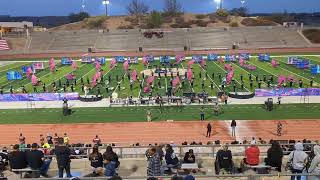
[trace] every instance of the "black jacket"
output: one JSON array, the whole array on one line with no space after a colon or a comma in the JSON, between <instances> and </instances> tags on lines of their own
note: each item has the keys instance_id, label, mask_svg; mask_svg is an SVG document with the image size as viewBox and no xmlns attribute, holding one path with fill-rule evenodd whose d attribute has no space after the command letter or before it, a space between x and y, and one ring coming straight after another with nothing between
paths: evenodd
<instances>
[{"instance_id":1,"label":"black jacket","mask_svg":"<svg viewBox=\"0 0 320 180\"><path fill-rule=\"evenodd\" d=\"M103 167L103 158L101 153L95 154L91 153L93 154L90 154L89 159L91 163L91 166L95 168L102 167Z\"/></svg>"},{"instance_id":2,"label":"black jacket","mask_svg":"<svg viewBox=\"0 0 320 180\"><path fill-rule=\"evenodd\" d=\"M59 145L55 147L55 151L54 152L56 156L58 166L63 168L67 166L71 161L70 160L70 155L71 153L69 148L63 145Z\"/></svg>"},{"instance_id":3,"label":"black jacket","mask_svg":"<svg viewBox=\"0 0 320 180\"><path fill-rule=\"evenodd\" d=\"M27 163L26 156L25 152L19 151L14 151L10 153L9 156L10 168L13 169L22 169L27 167Z\"/></svg>"},{"instance_id":4,"label":"black jacket","mask_svg":"<svg viewBox=\"0 0 320 180\"><path fill-rule=\"evenodd\" d=\"M283 153L282 151L275 151L270 148L269 150L268 148L267 155L266 164L272 167L281 167L282 163Z\"/></svg>"},{"instance_id":5,"label":"black jacket","mask_svg":"<svg viewBox=\"0 0 320 180\"><path fill-rule=\"evenodd\" d=\"M231 127L236 127L237 125L235 120L232 120L231 125Z\"/></svg>"}]
</instances>

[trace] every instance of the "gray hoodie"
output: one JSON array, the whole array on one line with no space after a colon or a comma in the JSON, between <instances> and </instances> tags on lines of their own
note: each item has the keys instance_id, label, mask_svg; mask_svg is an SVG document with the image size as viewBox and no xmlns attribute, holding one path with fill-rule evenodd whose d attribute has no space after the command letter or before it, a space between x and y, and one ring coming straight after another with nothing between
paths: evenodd
<instances>
[{"instance_id":1,"label":"gray hoodie","mask_svg":"<svg viewBox=\"0 0 320 180\"><path fill-rule=\"evenodd\" d=\"M320 147L319 145L315 145L314 148L314 152L315 156L312 161L308 171L310 173L320 174Z\"/></svg>"},{"instance_id":2,"label":"gray hoodie","mask_svg":"<svg viewBox=\"0 0 320 180\"><path fill-rule=\"evenodd\" d=\"M293 165L293 169L298 170L303 170L305 166L305 162L306 162L308 156L303 150L303 144L299 142L295 144L295 150L290 153L288 159L288 161L291 161L292 159Z\"/></svg>"}]
</instances>

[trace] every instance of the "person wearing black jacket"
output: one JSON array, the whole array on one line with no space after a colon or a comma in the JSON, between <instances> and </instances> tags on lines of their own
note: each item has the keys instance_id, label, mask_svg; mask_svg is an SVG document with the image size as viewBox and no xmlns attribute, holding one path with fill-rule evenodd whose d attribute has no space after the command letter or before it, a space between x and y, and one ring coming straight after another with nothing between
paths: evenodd
<instances>
[{"instance_id":1,"label":"person wearing black jacket","mask_svg":"<svg viewBox=\"0 0 320 180\"><path fill-rule=\"evenodd\" d=\"M26 158L29 165L32 170L38 170L32 172L31 175L32 178L36 178L40 177L39 171L40 171L42 166L43 166L44 156L43 152L38 150L38 145L37 143L33 143L31 147L32 149L30 151L26 152ZM47 172L40 172L44 177L47 177Z\"/></svg>"},{"instance_id":2,"label":"person wearing black jacket","mask_svg":"<svg viewBox=\"0 0 320 180\"><path fill-rule=\"evenodd\" d=\"M272 141L271 146L268 150L267 153L267 158L265 160L266 165L268 165L272 167L275 167L278 172L281 172L282 161L283 155L283 151L278 141Z\"/></svg>"},{"instance_id":3,"label":"person wearing black jacket","mask_svg":"<svg viewBox=\"0 0 320 180\"><path fill-rule=\"evenodd\" d=\"M223 169L229 173L231 173L233 172L233 168L232 153L229 149L228 151L228 147L227 145L223 145L221 150L218 151L216 156L215 165L215 170L216 174L219 174L221 169Z\"/></svg>"},{"instance_id":4,"label":"person wearing black jacket","mask_svg":"<svg viewBox=\"0 0 320 180\"><path fill-rule=\"evenodd\" d=\"M69 148L65 145L63 143L63 138L58 138L58 144L55 148L54 152L56 156L57 163L59 172L59 178L63 178L63 172L65 169L67 176L68 177L72 177L71 173L70 172L70 161L71 163L70 157L71 153Z\"/></svg>"},{"instance_id":5,"label":"person wearing black jacket","mask_svg":"<svg viewBox=\"0 0 320 180\"><path fill-rule=\"evenodd\" d=\"M99 152L98 147L96 144L93 148L93 152L89 155L89 159L91 163L91 167L95 168L94 169L93 175L94 174L96 174L96 169L100 167L102 168L103 166L103 157L101 153Z\"/></svg>"},{"instance_id":6,"label":"person wearing black jacket","mask_svg":"<svg viewBox=\"0 0 320 180\"><path fill-rule=\"evenodd\" d=\"M28 163L27 162L25 152L20 151L19 149L19 145L17 144L13 146L13 150L10 154L9 152L9 160L10 168L13 169L22 169L26 168Z\"/></svg>"},{"instance_id":7,"label":"person wearing black jacket","mask_svg":"<svg viewBox=\"0 0 320 180\"><path fill-rule=\"evenodd\" d=\"M212 128L212 127L210 123L208 123L207 126L207 130L206 137L209 137L210 139Z\"/></svg>"},{"instance_id":8,"label":"person wearing black jacket","mask_svg":"<svg viewBox=\"0 0 320 180\"><path fill-rule=\"evenodd\" d=\"M235 120L232 120L231 124L232 132L232 136L235 137L235 129L237 125Z\"/></svg>"},{"instance_id":9,"label":"person wearing black jacket","mask_svg":"<svg viewBox=\"0 0 320 180\"><path fill-rule=\"evenodd\" d=\"M184 163L195 163L195 157L192 149L189 149L189 151L185 153L184 159Z\"/></svg>"}]
</instances>

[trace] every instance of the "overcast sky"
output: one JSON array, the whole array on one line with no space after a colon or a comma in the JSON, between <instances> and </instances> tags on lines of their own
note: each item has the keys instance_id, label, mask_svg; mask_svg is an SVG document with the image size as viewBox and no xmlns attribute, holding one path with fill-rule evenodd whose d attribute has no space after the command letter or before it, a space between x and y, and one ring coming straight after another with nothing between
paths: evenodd
<instances>
[{"instance_id":1,"label":"overcast sky","mask_svg":"<svg viewBox=\"0 0 320 180\"><path fill-rule=\"evenodd\" d=\"M85 11L89 12L92 15L100 15L105 13L105 8L102 4L102 0L4 0L0 0L0 15L23 16L54 16L67 15L73 12L76 13L81 10L82 1L84 2L85 7ZM320 0L246 0L245 5L251 13L264 12L283 12L285 9L289 12L320 12ZM181 3L185 12L198 13L207 13L215 11L216 7L214 0L180 0ZM109 15L122 15L126 14L126 6L131 0L110 0L109 11ZM161 10L163 9L164 0L139 0L143 1L150 6L150 9ZM240 0L223 0L223 7L229 9L241 6Z\"/></svg>"}]
</instances>

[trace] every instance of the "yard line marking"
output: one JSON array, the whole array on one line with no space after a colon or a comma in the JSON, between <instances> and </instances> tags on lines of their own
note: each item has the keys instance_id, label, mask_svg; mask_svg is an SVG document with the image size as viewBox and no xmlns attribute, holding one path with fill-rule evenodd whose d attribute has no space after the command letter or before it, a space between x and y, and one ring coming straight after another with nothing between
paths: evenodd
<instances>
[{"instance_id":1,"label":"yard line marking","mask_svg":"<svg viewBox=\"0 0 320 180\"><path fill-rule=\"evenodd\" d=\"M44 75L40 77L37 77L39 78L37 79L42 78L46 76L49 75L49 72ZM33 82L30 82L26 84L23 84L25 87L32 83ZM8 81L10 82L7 83L2 85L2 86L6 86L8 84L13 82ZM48 69L49 69L49 68L48 67ZM45 69L44 68L44 70L45 70ZM23 78L23 80L24 80L24 79Z\"/></svg>"},{"instance_id":2,"label":"yard line marking","mask_svg":"<svg viewBox=\"0 0 320 180\"><path fill-rule=\"evenodd\" d=\"M184 70L184 68L183 63L181 61L181 65ZM194 92L194 88L192 86L192 92ZM188 81L191 87L191 83L188 79Z\"/></svg>"},{"instance_id":3,"label":"yard line marking","mask_svg":"<svg viewBox=\"0 0 320 180\"><path fill-rule=\"evenodd\" d=\"M217 63L213 61L213 63L225 72L228 72L225 70L217 64L215 64ZM244 86L244 90L245 88L248 92L252 92L249 90ZM236 79L234 80L240 85L239 81Z\"/></svg>"},{"instance_id":4,"label":"yard line marking","mask_svg":"<svg viewBox=\"0 0 320 180\"><path fill-rule=\"evenodd\" d=\"M38 80L39 78L42 79L42 78L47 76L51 74L50 71L44 75L40 77L37 77ZM25 87L32 83L33 82L28 82L30 83L24 84ZM64 69L68 66L64 66L60 68L61 69L59 70Z\"/></svg>"},{"instance_id":5,"label":"yard line marking","mask_svg":"<svg viewBox=\"0 0 320 180\"><path fill-rule=\"evenodd\" d=\"M218 89L220 92L221 90L217 84L211 79L210 75L208 75L208 78L213 82L211 83L215 83L214 84ZM205 73L207 74L207 71L203 68L202 67L200 64L198 64Z\"/></svg>"},{"instance_id":6,"label":"yard line marking","mask_svg":"<svg viewBox=\"0 0 320 180\"><path fill-rule=\"evenodd\" d=\"M245 69L235 63L231 63L237 66L239 68L245 71L250 74L252 74L253 77L257 77ZM265 84L268 84L263 81L262 82ZM258 66L257 65L257 67L258 67Z\"/></svg>"},{"instance_id":7,"label":"yard line marking","mask_svg":"<svg viewBox=\"0 0 320 180\"><path fill-rule=\"evenodd\" d=\"M49 83L45 86L47 87L51 86L52 83ZM58 79L60 79L64 77L68 74L70 73L69 71L68 73L63 75L64 76ZM79 68L79 69L85 65L83 63ZM71 74L72 73L77 70L73 70L72 72L71 70ZM56 80L55 78L54 83ZM77 80L76 82L78 82Z\"/></svg>"},{"instance_id":8,"label":"yard line marking","mask_svg":"<svg viewBox=\"0 0 320 180\"><path fill-rule=\"evenodd\" d=\"M9 68L4 69L0 71L0 73L4 72L5 71L12 70L10 69L15 69L21 66L21 67L26 65L27 64L29 63L23 63L25 64L20 64L16 66ZM9 65L11 65L10 63ZM1 66L0 68L2 68ZM14 64L14 63L13 62L13 64Z\"/></svg>"},{"instance_id":9,"label":"yard line marking","mask_svg":"<svg viewBox=\"0 0 320 180\"><path fill-rule=\"evenodd\" d=\"M124 74L122 79L121 79L120 83L117 83L117 85L115 89L112 94L115 93L115 92L123 80L126 78L127 72L124 73L126 74ZM131 65L130 65L128 69L132 68L131 67ZM120 90L121 92L121 89Z\"/></svg>"},{"instance_id":10,"label":"yard line marking","mask_svg":"<svg viewBox=\"0 0 320 180\"><path fill-rule=\"evenodd\" d=\"M279 65L280 68L288 72L290 72L294 74L303 78L304 79L308 79L306 80L310 81L310 79L295 73L291 71L285 69L280 66ZM279 60L277 60L282 62L283 63L287 63L285 61ZM314 80L315 83L319 84L319 83Z\"/></svg>"}]
</instances>

